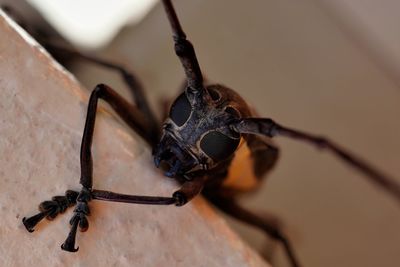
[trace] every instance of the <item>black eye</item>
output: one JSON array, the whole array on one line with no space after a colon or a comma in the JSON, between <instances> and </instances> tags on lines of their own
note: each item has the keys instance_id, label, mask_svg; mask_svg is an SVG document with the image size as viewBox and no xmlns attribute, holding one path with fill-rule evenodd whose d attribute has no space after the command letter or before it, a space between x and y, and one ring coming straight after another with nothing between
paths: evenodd
<instances>
[{"instance_id":1,"label":"black eye","mask_svg":"<svg viewBox=\"0 0 400 267\"><path fill-rule=\"evenodd\" d=\"M181 126L187 121L191 113L192 108L185 94L186 93L182 93L175 101L172 105L170 110L170 114L169 115L176 125Z\"/></svg>"},{"instance_id":2,"label":"black eye","mask_svg":"<svg viewBox=\"0 0 400 267\"><path fill-rule=\"evenodd\" d=\"M240 139L233 139L217 131L213 131L206 134L202 139L200 143L200 146L204 153L205 153L215 161L220 161L229 157L236 149L239 144Z\"/></svg>"}]
</instances>

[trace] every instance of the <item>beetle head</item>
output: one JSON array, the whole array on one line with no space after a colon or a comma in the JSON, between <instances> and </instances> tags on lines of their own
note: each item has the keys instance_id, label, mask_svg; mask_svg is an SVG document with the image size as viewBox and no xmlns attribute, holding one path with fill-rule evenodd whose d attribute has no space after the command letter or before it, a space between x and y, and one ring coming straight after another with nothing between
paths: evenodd
<instances>
[{"instance_id":1,"label":"beetle head","mask_svg":"<svg viewBox=\"0 0 400 267\"><path fill-rule=\"evenodd\" d=\"M171 177L182 177L189 179L197 174L206 172L231 159L240 142L240 134L232 130L230 126L231 122L236 121L241 116L238 110L231 105L236 104L225 93L224 87L217 85L206 87L206 90L198 91L193 91L188 88L175 100L171 107L169 116L164 123L163 128L163 133L160 141L154 152L154 160L157 167L163 162L166 169L165 175Z\"/></svg>"}]
</instances>

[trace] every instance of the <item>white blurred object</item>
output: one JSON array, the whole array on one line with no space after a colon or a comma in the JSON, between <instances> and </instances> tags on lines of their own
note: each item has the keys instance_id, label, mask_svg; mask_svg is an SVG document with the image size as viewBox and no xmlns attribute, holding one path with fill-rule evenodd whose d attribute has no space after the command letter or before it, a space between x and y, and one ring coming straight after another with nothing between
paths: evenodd
<instances>
[{"instance_id":1,"label":"white blurred object","mask_svg":"<svg viewBox=\"0 0 400 267\"><path fill-rule=\"evenodd\" d=\"M26 0L33 6L40 11L45 18L67 39L74 44L81 47L94 49L106 45L118 32L122 27L128 23L136 23L140 22L155 4L157 0L116 0L112 1L106 0L87 0L83 1L79 0Z\"/></svg>"}]
</instances>

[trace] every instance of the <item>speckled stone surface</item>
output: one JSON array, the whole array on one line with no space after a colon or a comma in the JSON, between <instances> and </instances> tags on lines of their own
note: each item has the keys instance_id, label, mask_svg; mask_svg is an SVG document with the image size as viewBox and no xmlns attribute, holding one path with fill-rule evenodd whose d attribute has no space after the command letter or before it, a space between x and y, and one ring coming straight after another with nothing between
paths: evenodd
<instances>
[{"instance_id":1,"label":"speckled stone surface","mask_svg":"<svg viewBox=\"0 0 400 267\"><path fill-rule=\"evenodd\" d=\"M94 201L90 203L92 214L89 218L90 228L85 234L78 233L77 244L81 249L76 253L63 252L60 248L69 231L68 222L72 213L71 209L51 222L42 222L32 234L27 232L21 222L23 217L35 214L38 203L55 195L63 194L66 189L79 190L79 149L86 111L88 91L81 88L74 78L55 63L32 41L18 32L0 12L0 115L0 213L0 266L214 266L267 266L265 262L236 236L202 198L198 198L182 208L119 204ZM172 181L162 176L153 165L150 150L138 136L128 130L107 111L107 107L101 105L102 110L96 122L93 152L94 158L94 187L125 193L169 196L178 186Z\"/></svg>"}]
</instances>

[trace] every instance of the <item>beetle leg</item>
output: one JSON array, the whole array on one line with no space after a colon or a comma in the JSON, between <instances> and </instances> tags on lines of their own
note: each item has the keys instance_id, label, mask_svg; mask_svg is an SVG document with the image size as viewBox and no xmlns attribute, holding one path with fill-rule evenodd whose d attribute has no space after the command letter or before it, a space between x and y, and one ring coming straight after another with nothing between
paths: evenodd
<instances>
[{"instance_id":1,"label":"beetle leg","mask_svg":"<svg viewBox=\"0 0 400 267\"><path fill-rule=\"evenodd\" d=\"M104 84L99 84L94 90L91 95L89 100L87 116L82 141L80 158L81 160L81 175L80 182L83 188L77 199L77 206L74 211L74 215L70 222L72 227L67 239L62 246L62 249L73 252L77 250L74 247L76 232L78 225L83 232L88 228L88 223L86 216L90 214L88 203L92 197L91 193L93 181L93 165L91 152L91 148L96 116L98 98L100 98L106 101L128 125L134 129L153 147L158 140L158 135L156 135L150 130L151 126L142 113L120 96L112 89Z\"/></svg>"},{"instance_id":2,"label":"beetle leg","mask_svg":"<svg viewBox=\"0 0 400 267\"><path fill-rule=\"evenodd\" d=\"M52 200L42 202L39 206L39 213L35 215L28 218L24 217L23 219L23 223L29 232L33 232L35 227L42 219L46 218L50 220L54 219L58 214L65 212L66 209L76 204L76 200L79 193L75 191L69 190L65 192L65 196L56 196L52 198Z\"/></svg>"},{"instance_id":3,"label":"beetle leg","mask_svg":"<svg viewBox=\"0 0 400 267\"><path fill-rule=\"evenodd\" d=\"M134 73L125 66L105 60L92 56L84 54L70 48L58 45L50 41L45 41L44 46L52 53L61 54L69 58L84 60L91 63L96 64L109 69L119 72L122 78L127 85L131 92L133 96L134 102L140 111L143 112L146 117L151 122L153 131L158 131L158 126L159 124L154 114L151 109L147 99L144 92L142 85L139 80Z\"/></svg>"},{"instance_id":4,"label":"beetle leg","mask_svg":"<svg viewBox=\"0 0 400 267\"><path fill-rule=\"evenodd\" d=\"M84 186L80 192L77 198L77 204L74 210L74 214L70 221L71 229L66 240L61 246L63 250L71 252L76 252L79 248L75 248L75 244L76 234L78 226L79 226L81 233L87 230L89 226L88 220L87 220L86 216L90 215L90 211L88 203L91 199L91 194L90 189Z\"/></svg>"},{"instance_id":5,"label":"beetle leg","mask_svg":"<svg viewBox=\"0 0 400 267\"><path fill-rule=\"evenodd\" d=\"M79 248L75 248L75 242L78 225L81 231L86 231L88 228L88 221L86 217L90 212L87 203L92 199L116 202L121 202L135 204L160 205L169 205L174 204L177 206L182 206L188 202L194 197L199 194L204 184L205 179L201 177L192 181L185 182L179 190L173 193L172 197L164 197L129 195L94 189L90 191L84 188L80 193L77 199L77 206L74 211L74 215L70 221L71 229L66 241L61 246L62 249L70 252L76 252Z\"/></svg>"},{"instance_id":6,"label":"beetle leg","mask_svg":"<svg viewBox=\"0 0 400 267\"><path fill-rule=\"evenodd\" d=\"M147 196L131 195L121 194L108 191L93 189L91 193L92 198L97 200L101 200L115 202L119 202L135 204L164 205L176 204L174 205L178 206L182 206L188 202L200 193L204 185L205 181L205 177L198 177L190 181L184 182L180 189L172 194L172 197Z\"/></svg>"},{"instance_id":7,"label":"beetle leg","mask_svg":"<svg viewBox=\"0 0 400 267\"><path fill-rule=\"evenodd\" d=\"M153 148L158 140L158 133L157 135L151 131L149 123L141 112L135 107L131 105L111 88L103 84L99 84L93 91L89 100L87 116L82 140L80 156L81 164L81 177L80 182L84 188L92 189L92 163L91 148L96 116L97 104L99 98L105 100L127 124L146 140Z\"/></svg>"},{"instance_id":8,"label":"beetle leg","mask_svg":"<svg viewBox=\"0 0 400 267\"><path fill-rule=\"evenodd\" d=\"M134 204L159 205L169 205L174 204L177 206L182 206L188 202L194 197L199 194L204 185L204 181L200 178L192 181L185 182L179 190L174 192L171 197L152 196L134 195L130 195L95 189L91 190L91 195L92 199L113 202L118 202Z\"/></svg>"},{"instance_id":9,"label":"beetle leg","mask_svg":"<svg viewBox=\"0 0 400 267\"><path fill-rule=\"evenodd\" d=\"M300 264L295 254L292 246L290 242L284 233L279 229L279 225L277 224L277 220L272 217L274 216L262 217L258 216L254 214L246 209L242 207L232 198L228 198L217 196L212 197L207 198L212 201L212 203L224 212L241 221L245 223L249 224L262 230L269 236L277 241L281 243L287 255L290 262L293 267L300 267Z\"/></svg>"},{"instance_id":10,"label":"beetle leg","mask_svg":"<svg viewBox=\"0 0 400 267\"><path fill-rule=\"evenodd\" d=\"M55 197L50 201L43 202L40 206L40 213L29 218L24 218L23 222L29 232L33 231L34 226L42 219L46 217L50 219L55 218L57 214L63 212L66 208L76 204L73 217L70 222L72 228L67 238L62 247L65 250L73 252L78 250L74 247L77 228L79 227L81 231L85 231L89 225L86 216L90 214L88 203L92 198L93 172L93 165L91 152L91 148L94 130L97 108L97 103L99 98L105 100L127 124L135 130L140 135L153 147L154 147L158 140L158 134L152 132L150 122L146 119L145 115L134 106L131 105L111 88L105 85L101 84L95 88L91 94L88 105L88 110L82 139L80 156L81 170L80 184L84 187L79 193L74 191L67 191L66 197Z\"/></svg>"}]
</instances>

